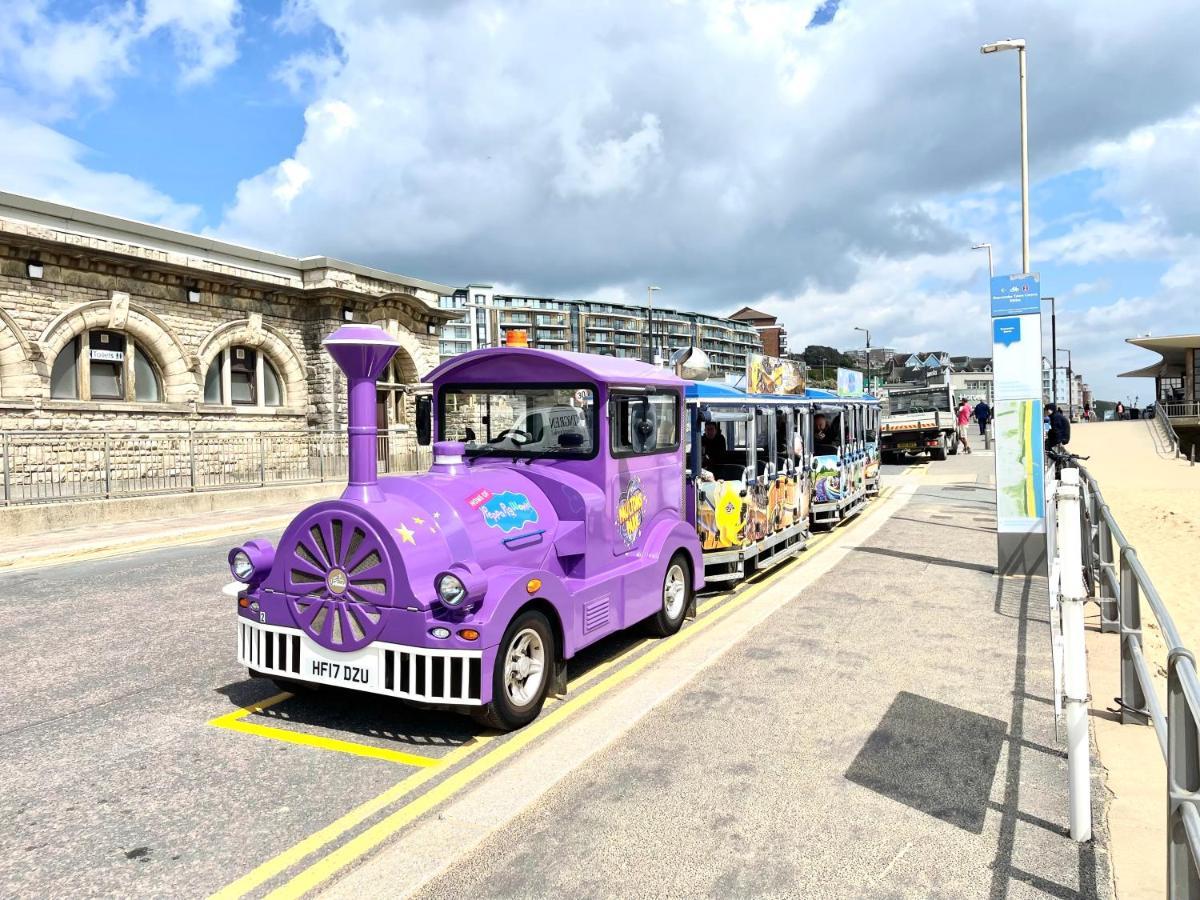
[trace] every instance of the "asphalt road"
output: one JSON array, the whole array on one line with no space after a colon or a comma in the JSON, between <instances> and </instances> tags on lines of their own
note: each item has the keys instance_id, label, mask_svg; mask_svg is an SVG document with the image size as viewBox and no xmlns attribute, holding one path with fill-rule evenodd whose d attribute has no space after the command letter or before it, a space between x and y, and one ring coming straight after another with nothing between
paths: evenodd
<instances>
[{"instance_id":1,"label":"asphalt road","mask_svg":"<svg viewBox=\"0 0 1200 900\"><path fill-rule=\"evenodd\" d=\"M0 681L0 791L0 896L206 896L280 859L300 842L388 790L400 790L419 772L431 775L421 790L429 790L509 738L480 742L470 719L450 713L419 711L390 700L333 692L290 698L240 721L276 729L275 737L213 726L210 721L279 694L270 681L250 678L235 662L233 602L218 592L228 578L224 550L251 535L232 534L222 541L0 575L0 662L10 676ZM606 641L572 667L572 699L592 675L640 653L640 639L623 635ZM302 855L256 879L250 890L255 896L280 885L309 861ZM425 769L369 754L379 750L450 763ZM510 870L505 884L516 893L536 892L536 882L523 881ZM928 537L933 555L944 527L933 527ZM814 683L805 688L831 697L830 690ZM706 600L717 608L728 599L720 594ZM349 839L349 830L331 840L330 848ZM688 703L706 703L707 687ZM823 674L807 666L806 680ZM885 481L902 470L888 466ZM455 892L444 882L434 893Z\"/></svg>"},{"instance_id":2,"label":"asphalt road","mask_svg":"<svg viewBox=\"0 0 1200 900\"><path fill-rule=\"evenodd\" d=\"M233 602L219 592L228 579L226 548L254 535L231 534L223 540L0 574L0 664L9 675L0 681L0 816L8 825L0 834L0 896L208 896L419 770L410 765L360 754L377 748L437 760L473 743L478 730L465 715L414 709L396 701L335 691L294 697L244 719L297 735L350 743L347 753L212 726L212 720L279 694L278 688L266 679L251 679L235 660ZM574 661L571 677L584 682L589 671L635 649L641 638L623 634L606 640ZM264 878L256 893L283 881Z\"/></svg>"}]
</instances>

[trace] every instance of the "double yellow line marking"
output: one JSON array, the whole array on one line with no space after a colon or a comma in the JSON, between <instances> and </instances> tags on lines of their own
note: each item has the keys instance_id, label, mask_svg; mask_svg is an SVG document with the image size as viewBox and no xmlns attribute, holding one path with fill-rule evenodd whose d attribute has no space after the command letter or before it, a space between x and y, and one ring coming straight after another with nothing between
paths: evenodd
<instances>
[{"instance_id":1,"label":"double yellow line marking","mask_svg":"<svg viewBox=\"0 0 1200 900\"><path fill-rule=\"evenodd\" d=\"M430 767L435 766L443 760L399 751L293 731L248 721L247 717L265 710L292 697L290 692L282 692L259 702L210 720L209 725L289 743L345 753L358 756L419 767Z\"/></svg>"},{"instance_id":2,"label":"double yellow line marking","mask_svg":"<svg viewBox=\"0 0 1200 900\"><path fill-rule=\"evenodd\" d=\"M302 897L382 843L392 835L449 798L578 712L676 649L706 631L782 580L787 574L833 544L831 532L811 539L805 553L782 565L770 578L743 589L670 639L662 640L623 667L616 668L650 642L643 641L571 682L570 689L614 668L618 669L556 707L491 750L337 848L267 895L272 900ZM212 895L215 900L241 897L289 869L472 754L501 735L481 735L381 793ZM859 527L872 516L869 511L835 534L845 535ZM878 499L885 500L895 489L883 489ZM252 713L256 706L220 718ZM263 703L279 702L288 695L278 695Z\"/></svg>"}]
</instances>

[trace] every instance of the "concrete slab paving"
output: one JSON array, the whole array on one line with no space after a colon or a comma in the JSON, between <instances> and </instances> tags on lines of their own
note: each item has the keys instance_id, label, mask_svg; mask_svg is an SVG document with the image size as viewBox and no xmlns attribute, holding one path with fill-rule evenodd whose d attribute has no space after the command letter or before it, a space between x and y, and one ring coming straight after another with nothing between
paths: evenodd
<instances>
[{"instance_id":1,"label":"concrete slab paving","mask_svg":"<svg viewBox=\"0 0 1200 900\"><path fill-rule=\"evenodd\" d=\"M995 578L991 460L971 456L948 460L877 533L641 721L420 891L420 897L805 896L1112 896L1102 814L1093 843L1079 846L1067 836L1066 761L1049 706L1050 666L1045 582ZM357 889L370 886L370 862L354 878Z\"/></svg>"}]
</instances>

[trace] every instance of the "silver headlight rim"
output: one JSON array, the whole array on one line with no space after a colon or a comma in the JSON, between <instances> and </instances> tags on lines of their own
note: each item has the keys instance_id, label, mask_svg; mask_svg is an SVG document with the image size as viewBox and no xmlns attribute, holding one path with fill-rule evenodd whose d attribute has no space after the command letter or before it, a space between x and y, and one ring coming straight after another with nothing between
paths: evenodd
<instances>
[{"instance_id":1,"label":"silver headlight rim","mask_svg":"<svg viewBox=\"0 0 1200 900\"><path fill-rule=\"evenodd\" d=\"M255 572L255 567L248 553L243 549L236 549L230 560L230 567L231 573L236 580L244 584L249 584L253 579ZM239 572L239 563L244 564L244 572Z\"/></svg>"},{"instance_id":2,"label":"silver headlight rim","mask_svg":"<svg viewBox=\"0 0 1200 900\"><path fill-rule=\"evenodd\" d=\"M449 608L456 609L461 607L468 599L468 591L466 585L460 577L452 572L444 572L439 574L435 582L435 590L440 602ZM442 586L452 581L457 586L456 599L448 599Z\"/></svg>"}]
</instances>

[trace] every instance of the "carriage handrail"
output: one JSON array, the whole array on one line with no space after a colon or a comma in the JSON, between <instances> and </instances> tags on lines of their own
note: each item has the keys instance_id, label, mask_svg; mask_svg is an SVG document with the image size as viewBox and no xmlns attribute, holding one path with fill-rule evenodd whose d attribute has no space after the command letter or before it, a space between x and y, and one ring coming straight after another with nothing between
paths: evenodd
<instances>
[{"instance_id":1,"label":"carriage handrail","mask_svg":"<svg viewBox=\"0 0 1200 900\"><path fill-rule=\"evenodd\" d=\"M1117 699L1123 724L1152 724L1167 767L1167 896L1200 899L1200 726L1200 682L1193 653L1188 649L1170 612L1103 497L1097 481L1083 466L1077 466L1086 489L1081 508L1085 536L1090 536L1090 546L1084 554L1085 567L1102 612L1102 630L1120 632L1120 695ZM1161 705L1141 639L1141 598L1156 619L1167 648L1167 708Z\"/></svg>"}]
</instances>

